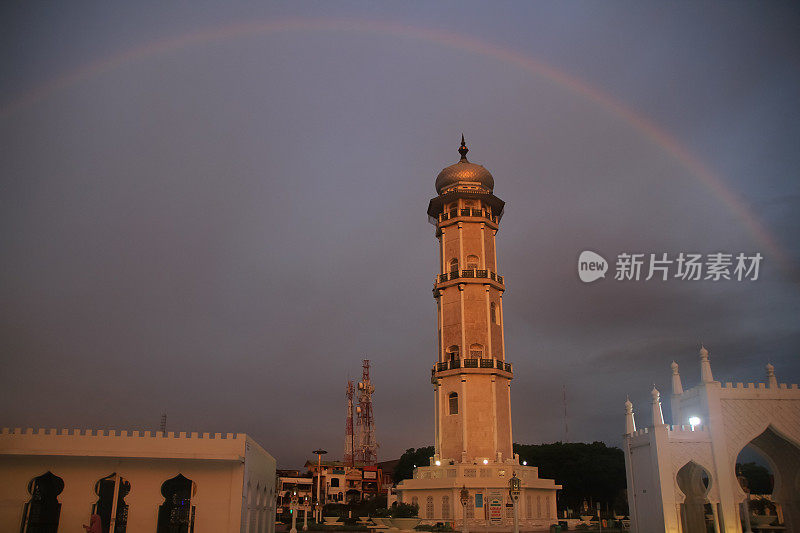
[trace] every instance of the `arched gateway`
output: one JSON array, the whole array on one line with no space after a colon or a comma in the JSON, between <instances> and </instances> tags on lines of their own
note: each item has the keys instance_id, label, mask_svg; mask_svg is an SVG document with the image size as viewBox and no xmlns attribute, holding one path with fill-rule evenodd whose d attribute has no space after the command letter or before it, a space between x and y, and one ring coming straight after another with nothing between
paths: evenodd
<instances>
[{"instance_id":1,"label":"arched gateway","mask_svg":"<svg viewBox=\"0 0 800 533\"><path fill-rule=\"evenodd\" d=\"M774 520L788 531L800 531L800 389L797 384L778 384L772 365L767 364L767 383L721 383L713 380L707 349L700 349L701 384L684 392L676 363L672 363L672 396L670 400L674 425L664 425L659 392L654 388L652 392L653 425L636 430L631 402L626 400L626 433L624 442L631 523L631 530L636 533L662 532L691 533L706 531L706 516L710 517L715 533L731 533L751 530L747 493L740 485L735 469L738 456L745 447L753 448L769 465L774 475L772 498L780 511Z\"/></svg>"}]
</instances>

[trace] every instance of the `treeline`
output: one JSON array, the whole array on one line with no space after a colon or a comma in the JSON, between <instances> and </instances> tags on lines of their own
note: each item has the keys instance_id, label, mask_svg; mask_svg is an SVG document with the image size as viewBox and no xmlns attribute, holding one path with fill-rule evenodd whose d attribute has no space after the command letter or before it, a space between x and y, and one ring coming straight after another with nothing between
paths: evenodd
<instances>
[{"instance_id":1,"label":"treeline","mask_svg":"<svg viewBox=\"0 0 800 533\"><path fill-rule=\"evenodd\" d=\"M558 504L559 511L569 508L578 514L582 511L584 502L594 510L599 502L603 511L627 514L628 510L626 488L626 477L623 451L619 448L606 446L603 442L583 443L567 443L558 442L550 444L528 445L514 444L514 452L520 455L520 462L527 461L528 465L539 467L539 477L553 479L564 488L559 493Z\"/></svg>"}]
</instances>

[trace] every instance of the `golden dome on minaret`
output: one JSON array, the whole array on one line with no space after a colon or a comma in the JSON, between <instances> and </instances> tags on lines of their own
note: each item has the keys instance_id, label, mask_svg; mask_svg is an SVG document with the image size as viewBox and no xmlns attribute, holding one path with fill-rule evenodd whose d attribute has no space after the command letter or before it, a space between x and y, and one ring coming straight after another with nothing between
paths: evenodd
<instances>
[{"instance_id":1,"label":"golden dome on minaret","mask_svg":"<svg viewBox=\"0 0 800 533\"><path fill-rule=\"evenodd\" d=\"M466 146L463 134L462 135L461 146L458 150L461 156L460 161L443 169L436 178L435 185L437 193L441 194L443 190L457 184L462 183L466 185L471 184L476 184L490 192L493 190L494 182L493 178L490 172L481 165L472 163L467 160L466 155L469 150Z\"/></svg>"}]
</instances>

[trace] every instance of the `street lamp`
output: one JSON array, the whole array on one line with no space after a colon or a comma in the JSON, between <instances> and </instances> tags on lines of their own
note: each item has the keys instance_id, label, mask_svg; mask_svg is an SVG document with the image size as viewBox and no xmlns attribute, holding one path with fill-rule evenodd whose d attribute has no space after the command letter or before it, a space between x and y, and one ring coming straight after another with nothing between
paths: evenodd
<instances>
[{"instance_id":1,"label":"street lamp","mask_svg":"<svg viewBox=\"0 0 800 533\"><path fill-rule=\"evenodd\" d=\"M304 496L303 499L303 505L304 515L303 526L302 530L307 531L308 529L307 518L309 506L308 503L308 496Z\"/></svg>"},{"instance_id":2,"label":"street lamp","mask_svg":"<svg viewBox=\"0 0 800 533\"><path fill-rule=\"evenodd\" d=\"M290 533L297 533L296 524L297 511L298 497L297 489L293 487L290 506L292 518L292 525Z\"/></svg>"},{"instance_id":3,"label":"street lamp","mask_svg":"<svg viewBox=\"0 0 800 533\"><path fill-rule=\"evenodd\" d=\"M323 449L313 450L313 453L318 455L317 487L316 504L315 510L316 516L316 520L318 523L321 522L322 505L321 500L321 486L320 488L321 480L321 456L328 453Z\"/></svg>"},{"instance_id":4,"label":"street lamp","mask_svg":"<svg viewBox=\"0 0 800 533\"><path fill-rule=\"evenodd\" d=\"M463 520L462 527L462 533L468 533L467 522L467 506L470 500L469 492L463 484L460 493L460 499L462 506L462 516Z\"/></svg>"},{"instance_id":5,"label":"street lamp","mask_svg":"<svg viewBox=\"0 0 800 533\"><path fill-rule=\"evenodd\" d=\"M514 526L513 531L515 533L519 533L518 514L518 507L517 503L521 493L521 480L517 477L515 472L509 482L509 494L513 503Z\"/></svg>"}]
</instances>

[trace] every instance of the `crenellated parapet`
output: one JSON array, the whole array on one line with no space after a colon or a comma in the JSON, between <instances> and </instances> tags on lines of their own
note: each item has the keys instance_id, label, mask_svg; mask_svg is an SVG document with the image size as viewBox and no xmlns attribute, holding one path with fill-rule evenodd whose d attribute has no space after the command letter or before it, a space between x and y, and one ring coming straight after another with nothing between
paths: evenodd
<instances>
[{"instance_id":1,"label":"crenellated parapet","mask_svg":"<svg viewBox=\"0 0 800 533\"><path fill-rule=\"evenodd\" d=\"M666 437L666 441L681 441L708 442L710 439L710 433L707 427L702 425L695 426L687 425L674 425L667 424L657 427L644 427L636 430L629 434L633 446L650 443L656 433L660 432Z\"/></svg>"},{"instance_id":2,"label":"crenellated parapet","mask_svg":"<svg viewBox=\"0 0 800 533\"><path fill-rule=\"evenodd\" d=\"M21 456L86 456L128 458L176 458L206 460L241 460L249 448L258 445L244 433L217 433L142 431L89 429L25 428L3 428L0 432L0 453Z\"/></svg>"},{"instance_id":3,"label":"crenellated parapet","mask_svg":"<svg viewBox=\"0 0 800 533\"><path fill-rule=\"evenodd\" d=\"M746 393L750 393L754 390L776 392L786 391L794 397L798 394L800 394L800 385L796 384L778 383L777 386L770 387L767 383L759 382L751 382L747 383L739 382L725 382L722 386L723 390L728 391L743 391Z\"/></svg>"},{"instance_id":4,"label":"crenellated parapet","mask_svg":"<svg viewBox=\"0 0 800 533\"><path fill-rule=\"evenodd\" d=\"M143 431L137 430L130 431L126 430L112 430L71 428L11 428L5 427L0 430L0 435L47 435L97 437L125 437L148 438L179 438L184 439L188 438L201 439L242 439L248 436L243 433L210 433L186 432L166 432L147 430Z\"/></svg>"}]
</instances>

